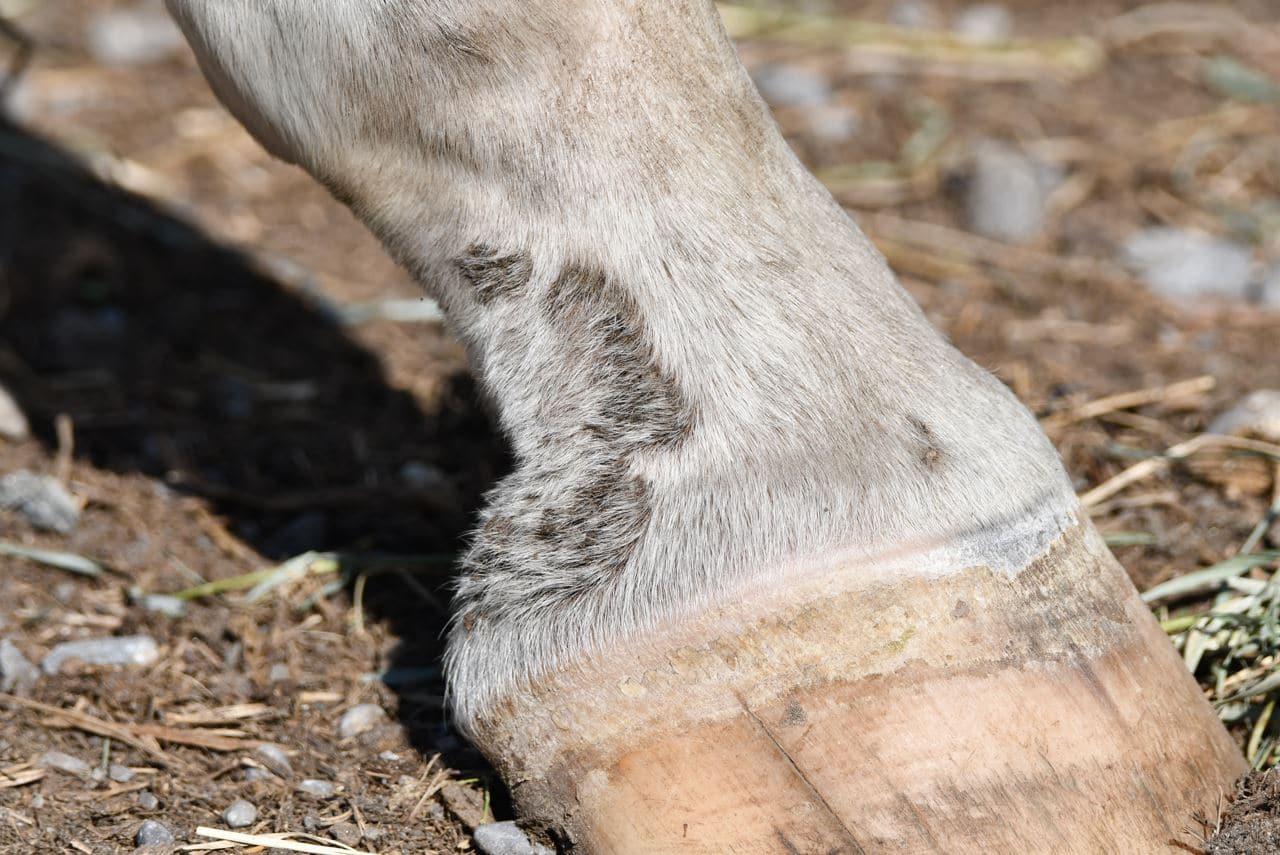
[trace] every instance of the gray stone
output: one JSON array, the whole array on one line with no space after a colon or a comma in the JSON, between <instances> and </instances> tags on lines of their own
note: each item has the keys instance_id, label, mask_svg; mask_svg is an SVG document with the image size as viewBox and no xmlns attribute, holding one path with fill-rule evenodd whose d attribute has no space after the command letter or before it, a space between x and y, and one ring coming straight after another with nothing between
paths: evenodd
<instances>
[{"instance_id":1,"label":"gray stone","mask_svg":"<svg viewBox=\"0 0 1280 855\"><path fill-rule=\"evenodd\" d=\"M46 674L58 674L64 665L72 661L89 666L148 666L159 658L159 647L151 636L136 635L82 640L62 643L54 647L42 660L41 666Z\"/></svg>"},{"instance_id":2,"label":"gray stone","mask_svg":"<svg viewBox=\"0 0 1280 855\"><path fill-rule=\"evenodd\" d=\"M107 773L109 778L116 783L127 783L134 779L134 772L128 767L118 764L113 763L108 766Z\"/></svg>"},{"instance_id":3,"label":"gray stone","mask_svg":"<svg viewBox=\"0 0 1280 855\"><path fill-rule=\"evenodd\" d=\"M293 773L292 765L286 753L278 746L271 744L262 744L255 751L258 758L269 771L282 778L289 778Z\"/></svg>"},{"instance_id":4,"label":"gray stone","mask_svg":"<svg viewBox=\"0 0 1280 855\"><path fill-rule=\"evenodd\" d=\"M51 750L42 753L36 761L36 765L43 768L55 770L81 778L89 778L92 768L87 762L60 751Z\"/></svg>"},{"instance_id":5,"label":"gray stone","mask_svg":"<svg viewBox=\"0 0 1280 855\"><path fill-rule=\"evenodd\" d=\"M329 834L331 838L348 847L353 848L361 842L363 836L358 828L354 823L348 822L337 822L329 828Z\"/></svg>"},{"instance_id":6,"label":"gray stone","mask_svg":"<svg viewBox=\"0 0 1280 855\"><path fill-rule=\"evenodd\" d=\"M163 594L154 594L138 592L131 592L134 603L145 611L177 619L185 616L187 609L187 602L179 598Z\"/></svg>"},{"instance_id":7,"label":"gray stone","mask_svg":"<svg viewBox=\"0 0 1280 855\"><path fill-rule=\"evenodd\" d=\"M477 826L472 837L476 846L485 855L555 855L549 848L532 842L528 837L514 822L508 821Z\"/></svg>"},{"instance_id":8,"label":"gray stone","mask_svg":"<svg viewBox=\"0 0 1280 855\"><path fill-rule=\"evenodd\" d=\"M0 384L0 438L13 442L19 442L28 438L30 434L30 427L29 422L16 400L4 386Z\"/></svg>"},{"instance_id":9,"label":"gray stone","mask_svg":"<svg viewBox=\"0 0 1280 855\"><path fill-rule=\"evenodd\" d=\"M162 846L171 844L175 842L175 837L168 827L155 820L147 820L142 823L135 836L135 843L139 846Z\"/></svg>"},{"instance_id":10,"label":"gray stone","mask_svg":"<svg viewBox=\"0 0 1280 855\"><path fill-rule=\"evenodd\" d=\"M273 683L286 682L292 679L292 675L289 666L284 663L274 663L268 671L268 682Z\"/></svg>"},{"instance_id":11,"label":"gray stone","mask_svg":"<svg viewBox=\"0 0 1280 855\"><path fill-rule=\"evenodd\" d=\"M888 13L888 20L891 24L908 29L938 29L942 19L937 7L928 0L895 0Z\"/></svg>"},{"instance_id":12,"label":"gray stone","mask_svg":"<svg viewBox=\"0 0 1280 855\"><path fill-rule=\"evenodd\" d=\"M149 811L156 810L159 806L159 800L151 791L141 791L137 797L137 804L143 810Z\"/></svg>"},{"instance_id":13,"label":"gray stone","mask_svg":"<svg viewBox=\"0 0 1280 855\"><path fill-rule=\"evenodd\" d=\"M975 43L988 43L1004 41L1013 35L1013 22L1009 11L1001 5L992 3L985 3L968 7L959 12L952 21L952 31L963 39Z\"/></svg>"},{"instance_id":14,"label":"gray stone","mask_svg":"<svg viewBox=\"0 0 1280 855\"><path fill-rule=\"evenodd\" d=\"M339 721L337 731L340 739L347 739L369 731L383 723L387 720L386 712L379 706L375 704L360 704L346 711Z\"/></svg>"},{"instance_id":15,"label":"gray stone","mask_svg":"<svg viewBox=\"0 0 1280 855\"><path fill-rule=\"evenodd\" d=\"M298 783L297 788L298 791L317 798L325 799L333 797L337 791L336 787L332 782L318 779L304 779Z\"/></svg>"},{"instance_id":16,"label":"gray stone","mask_svg":"<svg viewBox=\"0 0 1280 855\"><path fill-rule=\"evenodd\" d=\"M861 118L857 111L851 107L843 104L830 103L817 106L810 110L807 117L810 129L816 138L828 143L842 143L853 139L858 133L861 127Z\"/></svg>"},{"instance_id":17,"label":"gray stone","mask_svg":"<svg viewBox=\"0 0 1280 855\"><path fill-rule=\"evenodd\" d=\"M761 94L768 103L776 107L814 107L830 100L831 88L827 79L818 73L799 66L783 63L763 65L751 75Z\"/></svg>"},{"instance_id":18,"label":"gray stone","mask_svg":"<svg viewBox=\"0 0 1280 855\"><path fill-rule=\"evenodd\" d=\"M1124 247L1124 262L1154 291L1163 296L1177 300L1190 301L1205 297L1215 297L1245 300L1253 278L1254 264L1251 251L1247 246L1232 241L1168 227L1155 227L1138 232L1129 238Z\"/></svg>"},{"instance_id":19,"label":"gray stone","mask_svg":"<svg viewBox=\"0 0 1280 855\"><path fill-rule=\"evenodd\" d=\"M1209 426L1209 432L1217 434L1248 434L1269 442L1280 442L1280 390L1270 389L1261 389L1248 394L1225 412L1218 416Z\"/></svg>"},{"instance_id":20,"label":"gray stone","mask_svg":"<svg viewBox=\"0 0 1280 855\"><path fill-rule=\"evenodd\" d=\"M247 800L237 799L228 806L222 813L222 820L229 828L236 829L249 827L256 821L258 814L256 806Z\"/></svg>"},{"instance_id":21,"label":"gray stone","mask_svg":"<svg viewBox=\"0 0 1280 855\"><path fill-rule=\"evenodd\" d=\"M183 37L171 18L156 4L143 3L134 8L99 12L89 19L86 34L90 52L96 60L105 64L122 66L148 64L164 59L185 47Z\"/></svg>"},{"instance_id":22,"label":"gray stone","mask_svg":"<svg viewBox=\"0 0 1280 855\"><path fill-rule=\"evenodd\" d=\"M1256 300L1259 305L1266 309L1280 311L1280 261L1270 266L1264 273L1259 283Z\"/></svg>"},{"instance_id":23,"label":"gray stone","mask_svg":"<svg viewBox=\"0 0 1280 855\"><path fill-rule=\"evenodd\" d=\"M51 477L23 470L8 474L0 479L0 508L14 511L25 517L33 527L62 534L69 534L79 522L80 508L76 501L59 481Z\"/></svg>"},{"instance_id":24,"label":"gray stone","mask_svg":"<svg viewBox=\"0 0 1280 855\"><path fill-rule=\"evenodd\" d=\"M40 671L24 656L11 639L7 638L0 640L0 692L27 692L40 680Z\"/></svg>"},{"instance_id":25,"label":"gray stone","mask_svg":"<svg viewBox=\"0 0 1280 855\"><path fill-rule=\"evenodd\" d=\"M1044 225L1045 207L1049 193L1057 183L1057 177L1051 170L1009 145L992 140L981 140L974 145L971 155L971 166L966 195L966 211L969 228L977 234L1009 243L1022 243L1036 236Z\"/></svg>"}]
</instances>

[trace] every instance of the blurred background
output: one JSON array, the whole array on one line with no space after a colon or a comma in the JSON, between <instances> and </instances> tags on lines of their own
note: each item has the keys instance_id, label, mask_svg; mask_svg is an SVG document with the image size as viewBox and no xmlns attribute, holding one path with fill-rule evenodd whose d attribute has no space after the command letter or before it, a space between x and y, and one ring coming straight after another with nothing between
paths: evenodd
<instances>
[{"instance_id":1,"label":"blurred background","mask_svg":"<svg viewBox=\"0 0 1280 855\"><path fill-rule=\"evenodd\" d=\"M198 824L308 833L373 851L465 851L474 825L507 809L484 764L447 726L436 658L449 595L449 569L484 493L509 465L476 400L461 349L441 328L433 306L345 211L298 170L269 159L214 100L158 0L0 0L0 61L9 63L0 136L0 507L0 690L17 693L0 711L0 847L43 840L49 851L116 852L141 842L190 841ZM896 0L777 3L720 6L743 59L792 146L873 239L934 323L1031 406L1059 448L1089 509L1141 590L1209 569L1150 600L1259 768L1274 762L1272 674L1279 640L1272 577L1280 552L1280 128L1280 6L1271 0L1200 3ZM237 798L254 808L251 821L224 815ZM53 656L61 644L104 643L73 655Z\"/></svg>"}]
</instances>

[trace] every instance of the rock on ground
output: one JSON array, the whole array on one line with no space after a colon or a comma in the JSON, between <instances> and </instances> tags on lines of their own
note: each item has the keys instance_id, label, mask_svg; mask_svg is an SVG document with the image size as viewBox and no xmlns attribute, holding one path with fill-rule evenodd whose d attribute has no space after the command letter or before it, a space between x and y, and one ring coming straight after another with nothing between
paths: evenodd
<instances>
[{"instance_id":1,"label":"rock on ground","mask_svg":"<svg viewBox=\"0 0 1280 855\"><path fill-rule=\"evenodd\" d=\"M289 778L293 773L292 765L286 753L278 746L271 744L262 744L254 752L267 770L281 778Z\"/></svg>"},{"instance_id":2,"label":"rock on ground","mask_svg":"<svg viewBox=\"0 0 1280 855\"><path fill-rule=\"evenodd\" d=\"M26 691L34 687L40 677L40 671L24 656L11 639L7 638L0 640L0 692Z\"/></svg>"},{"instance_id":3,"label":"rock on ground","mask_svg":"<svg viewBox=\"0 0 1280 855\"><path fill-rule=\"evenodd\" d=\"M222 819L229 828L234 829L249 827L256 821L258 813L256 806L252 803L243 799L237 799L228 806L222 813Z\"/></svg>"},{"instance_id":4,"label":"rock on ground","mask_svg":"<svg viewBox=\"0 0 1280 855\"><path fill-rule=\"evenodd\" d=\"M0 478L0 508L14 511L25 517L33 527L62 534L69 534L79 522L80 506L60 482L51 477L20 469Z\"/></svg>"},{"instance_id":5,"label":"rock on ground","mask_svg":"<svg viewBox=\"0 0 1280 855\"><path fill-rule=\"evenodd\" d=\"M857 135L861 128L861 117L855 109L846 105L828 102L809 109L808 122L811 131L818 139L828 143L841 143L849 141Z\"/></svg>"},{"instance_id":6,"label":"rock on ground","mask_svg":"<svg viewBox=\"0 0 1280 855\"><path fill-rule=\"evenodd\" d=\"M172 832L163 824L154 820L145 820L135 835L135 843L139 846L161 846L175 843L175 838Z\"/></svg>"},{"instance_id":7,"label":"rock on ground","mask_svg":"<svg viewBox=\"0 0 1280 855\"><path fill-rule=\"evenodd\" d=\"M42 660L41 667L44 672L51 675L58 673L66 663L75 661L85 665L96 666L145 666L154 663L159 658L159 647L152 637L139 635L82 640L62 643L54 647Z\"/></svg>"},{"instance_id":8,"label":"rock on ground","mask_svg":"<svg viewBox=\"0 0 1280 855\"><path fill-rule=\"evenodd\" d=\"M1260 280L1257 296L1257 303L1264 308L1272 310L1280 311L1280 261L1269 267Z\"/></svg>"},{"instance_id":9,"label":"rock on ground","mask_svg":"<svg viewBox=\"0 0 1280 855\"><path fill-rule=\"evenodd\" d=\"M36 765L43 768L52 769L81 778L86 778L90 775L92 767L85 761L60 751L51 750L43 753L36 761Z\"/></svg>"},{"instance_id":10,"label":"rock on ground","mask_svg":"<svg viewBox=\"0 0 1280 855\"><path fill-rule=\"evenodd\" d=\"M301 792L319 799L325 799L333 797L336 793L336 787L332 782L319 779L305 779L299 782L296 789Z\"/></svg>"},{"instance_id":11,"label":"rock on ground","mask_svg":"<svg viewBox=\"0 0 1280 855\"><path fill-rule=\"evenodd\" d=\"M0 438L13 442L19 442L28 438L30 434L30 426L27 418L14 397L4 386L0 384Z\"/></svg>"},{"instance_id":12,"label":"rock on ground","mask_svg":"<svg viewBox=\"0 0 1280 855\"><path fill-rule=\"evenodd\" d=\"M965 203L969 229L983 236L1011 243L1022 243L1036 236L1043 227L1047 200L1059 178L1055 171L1007 144L991 140L981 140L973 146Z\"/></svg>"},{"instance_id":13,"label":"rock on ground","mask_svg":"<svg viewBox=\"0 0 1280 855\"><path fill-rule=\"evenodd\" d=\"M386 712L379 706L375 704L360 704L348 710L340 719L337 730L340 739L348 739L373 729L387 720Z\"/></svg>"},{"instance_id":14,"label":"rock on ground","mask_svg":"<svg viewBox=\"0 0 1280 855\"><path fill-rule=\"evenodd\" d=\"M1248 394L1225 412L1220 415L1210 424L1209 432L1219 434L1250 434L1264 441L1280 443L1280 390L1270 389L1262 389Z\"/></svg>"},{"instance_id":15,"label":"rock on ground","mask_svg":"<svg viewBox=\"0 0 1280 855\"><path fill-rule=\"evenodd\" d=\"M181 33L159 3L142 3L134 8L99 12L91 17L87 25L87 39L90 51L95 59L105 64L121 66L146 64L161 60L182 49L185 43Z\"/></svg>"},{"instance_id":16,"label":"rock on ground","mask_svg":"<svg viewBox=\"0 0 1280 855\"><path fill-rule=\"evenodd\" d=\"M976 43L987 43L1003 41L1011 37L1013 33L1012 17L1006 8L998 4L988 3L971 6L958 13L952 21L952 31L965 40Z\"/></svg>"},{"instance_id":17,"label":"rock on ground","mask_svg":"<svg viewBox=\"0 0 1280 855\"><path fill-rule=\"evenodd\" d=\"M1169 227L1156 227L1143 230L1131 236L1124 246L1124 261L1154 291L1166 297L1187 301L1205 297L1223 297L1236 300L1246 299L1253 278L1254 262L1249 248L1236 242Z\"/></svg>"},{"instance_id":18,"label":"rock on ground","mask_svg":"<svg viewBox=\"0 0 1280 855\"><path fill-rule=\"evenodd\" d=\"M831 97L831 85L823 75L800 66L786 63L774 63L762 66L752 73L752 77L761 94L768 103L776 107L815 107L826 102Z\"/></svg>"},{"instance_id":19,"label":"rock on ground","mask_svg":"<svg viewBox=\"0 0 1280 855\"><path fill-rule=\"evenodd\" d=\"M473 839L478 849L485 855L553 855L552 850L542 845L533 843L528 837L514 822L507 821L482 825L475 829Z\"/></svg>"},{"instance_id":20,"label":"rock on ground","mask_svg":"<svg viewBox=\"0 0 1280 855\"><path fill-rule=\"evenodd\" d=\"M943 18L936 6L928 0L896 0L890 8L888 15L888 21L893 25L909 29L938 29Z\"/></svg>"}]
</instances>

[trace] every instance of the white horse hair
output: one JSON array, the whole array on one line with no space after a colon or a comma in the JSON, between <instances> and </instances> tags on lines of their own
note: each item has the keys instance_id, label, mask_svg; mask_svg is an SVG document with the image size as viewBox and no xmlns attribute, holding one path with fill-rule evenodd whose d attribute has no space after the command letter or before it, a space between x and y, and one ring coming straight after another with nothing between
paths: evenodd
<instances>
[{"instance_id":1,"label":"white horse hair","mask_svg":"<svg viewBox=\"0 0 1280 855\"><path fill-rule=\"evenodd\" d=\"M453 708L466 728L532 679L603 645L623 645L754 584L783 586L811 560L836 553L894 557L903 573L922 565L937 573L983 564L1013 572L1074 524L1077 503L1057 457L1031 416L999 381L964 358L931 328L870 243L788 149L732 48L710 0L168 0L219 96L270 151L305 168L355 211L444 308L498 414L515 454L516 469L494 489L465 561L447 659Z\"/></svg>"}]
</instances>

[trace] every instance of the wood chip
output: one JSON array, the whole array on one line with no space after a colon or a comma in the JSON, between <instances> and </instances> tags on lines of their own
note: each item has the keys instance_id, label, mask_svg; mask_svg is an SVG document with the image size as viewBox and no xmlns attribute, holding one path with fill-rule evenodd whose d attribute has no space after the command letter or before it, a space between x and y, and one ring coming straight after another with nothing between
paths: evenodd
<instances>
[{"instance_id":1,"label":"wood chip","mask_svg":"<svg viewBox=\"0 0 1280 855\"><path fill-rule=\"evenodd\" d=\"M175 759L164 752L154 738L136 733L128 726L111 722L77 711L60 708L8 694L0 694L0 702L42 713L70 727L118 741L147 755L161 765L170 767L178 765Z\"/></svg>"},{"instance_id":2,"label":"wood chip","mask_svg":"<svg viewBox=\"0 0 1280 855\"><path fill-rule=\"evenodd\" d=\"M43 779L47 773L46 769L33 767L31 763L23 763L0 768L0 789L8 789L27 785Z\"/></svg>"}]
</instances>

